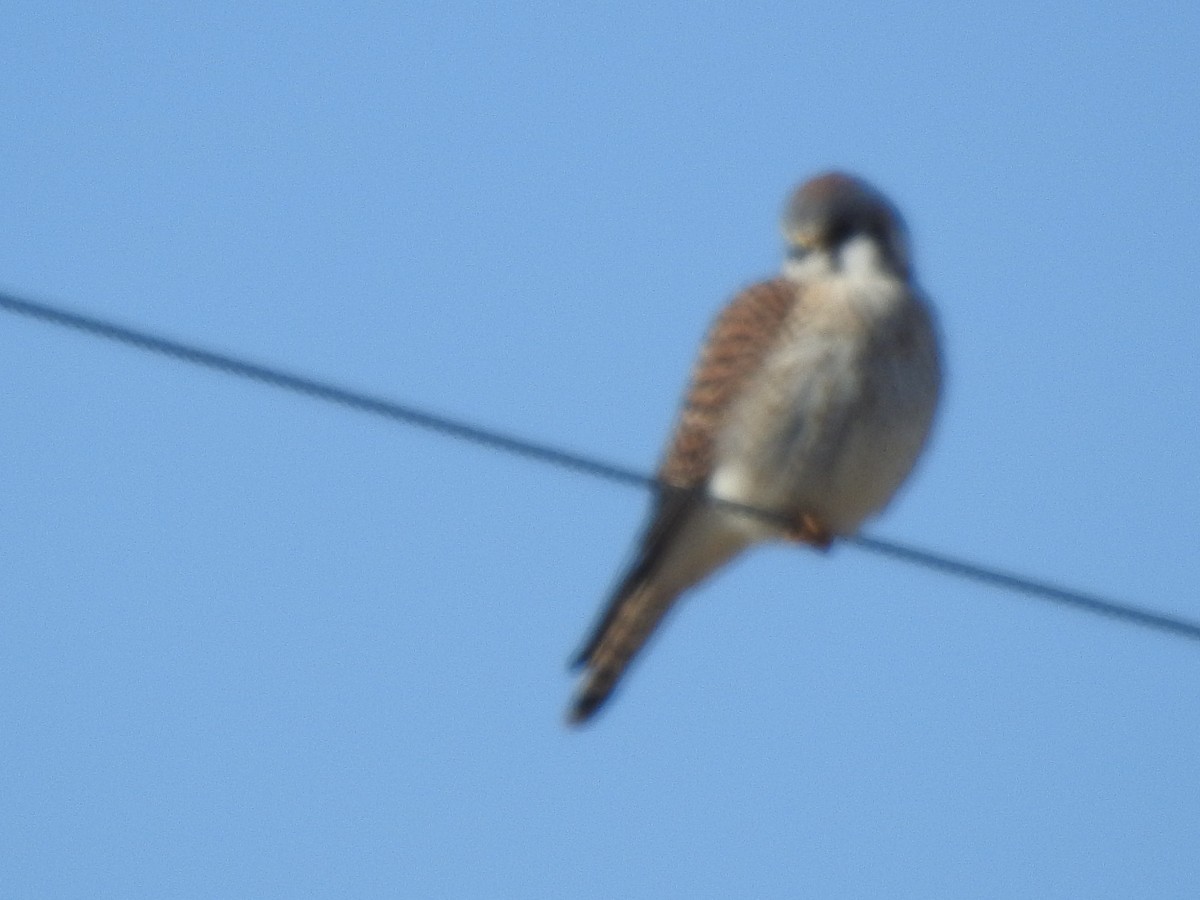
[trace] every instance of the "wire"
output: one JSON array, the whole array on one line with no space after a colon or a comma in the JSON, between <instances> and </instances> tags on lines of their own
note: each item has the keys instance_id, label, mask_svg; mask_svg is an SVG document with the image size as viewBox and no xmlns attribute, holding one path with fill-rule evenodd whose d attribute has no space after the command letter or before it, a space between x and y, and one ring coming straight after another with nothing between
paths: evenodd
<instances>
[{"instance_id":1,"label":"wire","mask_svg":"<svg viewBox=\"0 0 1200 900\"><path fill-rule=\"evenodd\" d=\"M407 405L372 396L223 354L206 350L110 322L0 293L0 306L7 311L70 328L144 350L387 418L495 449L613 481L643 488L655 486L655 480L632 470L525 440L521 438L448 418Z\"/></svg>"},{"instance_id":2,"label":"wire","mask_svg":"<svg viewBox=\"0 0 1200 900\"><path fill-rule=\"evenodd\" d=\"M951 558L920 549L863 535L857 535L846 539L860 548L935 570L1077 608L1088 612L1121 620L1200 641L1200 624L1125 603L1105 599L1017 574L1006 572Z\"/></svg>"},{"instance_id":3,"label":"wire","mask_svg":"<svg viewBox=\"0 0 1200 900\"><path fill-rule=\"evenodd\" d=\"M658 490L661 486L656 479L631 469L399 403L194 346L90 316L0 293L0 309L161 355L440 433L458 439L606 480L644 489ZM1200 623L1092 595L863 534L842 538L845 542L871 552L971 580L1179 636L1200 641ZM728 503L741 511L776 521L779 514Z\"/></svg>"}]
</instances>

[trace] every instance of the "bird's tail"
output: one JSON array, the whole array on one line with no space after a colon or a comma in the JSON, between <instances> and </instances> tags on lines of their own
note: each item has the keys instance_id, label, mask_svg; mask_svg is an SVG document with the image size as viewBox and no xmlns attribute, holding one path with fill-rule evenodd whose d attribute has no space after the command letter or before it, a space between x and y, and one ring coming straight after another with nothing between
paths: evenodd
<instances>
[{"instance_id":1,"label":"bird's tail","mask_svg":"<svg viewBox=\"0 0 1200 900\"><path fill-rule=\"evenodd\" d=\"M632 660L646 642L676 598L678 592L662 593L651 583L643 582L621 596L613 603L595 635L576 662L587 668L568 713L570 724L580 724L591 718L610 696Z\"/></svg>"},{"instance_id":2,"label":"bird's tail","mask_svg":"<svg viewBox=\"0 0 1200 900\"><path fill-rule=\"evenodd\" d=\"M619 584L595 629L575 660L575 665L585 669L581 684L567 714L572 725L588 720L608 699L634 659L679 596L749 545L755 536L744 525L709 504L703 490L664 492L634 561Z\"/></svg>"}]
</instances>

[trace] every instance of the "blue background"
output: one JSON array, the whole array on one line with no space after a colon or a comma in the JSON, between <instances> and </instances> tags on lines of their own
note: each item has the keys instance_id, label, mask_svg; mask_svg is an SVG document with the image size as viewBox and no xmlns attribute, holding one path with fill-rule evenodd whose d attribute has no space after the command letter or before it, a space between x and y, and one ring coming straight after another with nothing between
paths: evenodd
<instances>
[{"instance_id":1,"label":"blue background","mask_svg":"<svg viewBox=\"0 0 1200 900\"><path fill-rule=\"evenodd\" d=\"M754 552L699 590L674 618L595 728L572 733L561 722L571 684L564 667L626 557L645 510L645 495L5 315L0 318L0 895L7 897L1197 897L1200 880L1200 645L1054 607L843 547L824 557L781 546ZM154 4L12 4L2 15L0 285L11 290L650 471L707 321L733 291L779 267L779 207L793 183L835 165L877 182L907 214L921 278L940 312L950 381L933 443L911 483L871 532L1198 619L1200 146L1199 7L1188 3L842 4L204 4L189 13Z\"/></svg>"}]
</instances>

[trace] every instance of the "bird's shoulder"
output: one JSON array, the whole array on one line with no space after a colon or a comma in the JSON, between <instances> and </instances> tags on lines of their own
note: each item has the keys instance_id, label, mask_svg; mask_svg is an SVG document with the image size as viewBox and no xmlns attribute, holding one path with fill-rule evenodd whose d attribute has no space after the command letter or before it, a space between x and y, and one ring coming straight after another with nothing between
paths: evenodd
<instances>
[{"instance_id":1,"label":"bird's shoulder","mask_svg":"<svg viewBox=\"0 0 1200 900\"><path fill-rule=\"evenodd\" d=\"M786 278L774 278L750 285L736 294L715 319L701 348L673 434L660 468L660 478L668 485L689 489L702 483L711 469L716 435L730 408L753 375L763 363L783 330L785 323L804 303L805 290L802 284Z\"/></svg>"}]
</instances>

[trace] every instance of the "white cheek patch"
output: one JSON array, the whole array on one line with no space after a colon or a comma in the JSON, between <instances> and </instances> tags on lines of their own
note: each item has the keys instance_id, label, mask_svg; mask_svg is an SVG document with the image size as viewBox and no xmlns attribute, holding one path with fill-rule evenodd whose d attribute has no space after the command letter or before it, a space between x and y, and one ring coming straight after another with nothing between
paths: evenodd
<instances>
[{"instance_id":1,"label":"white cheek patch","mask_svg":"<svg viewBox=\"0 0 1200 900\"><path fill-rule=\"evenodd\" d=\"M860 235L852 238L844 243L839 252L839 259L843 273L851 276L876 275L886 270L885 260L877 241L869 237Z\"/></svg>"}]
</instances>

